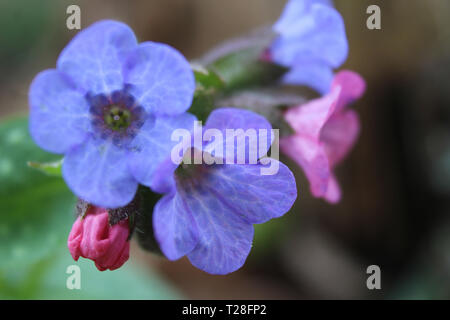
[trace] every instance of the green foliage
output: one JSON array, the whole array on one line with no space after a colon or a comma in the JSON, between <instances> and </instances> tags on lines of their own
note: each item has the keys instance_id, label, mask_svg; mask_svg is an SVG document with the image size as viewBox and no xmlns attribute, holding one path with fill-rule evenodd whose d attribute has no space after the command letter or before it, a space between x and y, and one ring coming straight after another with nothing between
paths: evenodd
<instances>
[{"instance_id":1,"label":"green foliage","mask_svg":"<svg viewBox=\"0 0 450 320\"><path fill-rule=\"evenodd\" d=\"M220 76L225 83L225 87L226 91L233 91L237 89L241 89L269 84L275 82L288 70L283 67L260 60L261 48L256 46L233 52L220 58L207 67L212 70Z\"/></svg>"},{"instance_id":2,"label":"green foliage","mask_svg":"<svg viewBox=\"0 0 450 320\"><path fill-rule=\"evenodd\" d=\"M191 64L196 80L196 89L192 105L189 111L197 116L198 119L205 122L208 116L214 109L218 107L218 100L225 98L239 91L251 88L277 83L277 80L288 70L283 67L261 60L262 47L257 43L237 50L231 51L204 66L195 63ZM240 108L246 108L246 106L236 106ZM276 101L276 106L281 105ZM278 110L277 114L282 114Z\"/></svg>"},{"instance_id":3,"label":"green foliage","mask_svg":"<svg viewBox=\"0 0 450 320\"><path fill-rule=\"evenodd\" d=\"M28 161L27 164L29 167L34 168L50 176L54 176L61 177L62 175L62 165L63 159L58 160L50 162L40 163L41 162Z\"/></svg>"},{"instance_id":4,"label":"green foliage","mask_svg":"<svg viewBox=\"0 0 450 320\"><path fill-rule=\"evenodd\" d=\"M99 272L91 261L82 259L78 262L73 261L66 246L67 237L75 216L75 198L66 186L62 179L51 174L44 174L26 165L29 159L40 163L39 168L44 171L49 170L47 164L58 160L58 156L49 154L39 149L30 138L26 118L17 118L0 124L0 282L0 298L7 299L64 299L69 298L82 299L87 298L110 299L168 299L177 297L172 290L149 271L138 270L129 262L122 269L111 272ZM70 290L66 288L66 268L76 263L81 269L81 290Z\"/></svg>"},{"instance_id":5,"label":"green foliage","mask_svg":"<svg viewBox=\"0 0 450 320\"><path fill-rule=\"evenodd\" d=\"M225 84L222 78L214 72L205 68L198 64L192 63L191 66L194 72L195 78L197 85L197 90L201 89L205 90L209 89L210 90L219 90L224 88Z\"/></svg>"},{"instance_id":6,"label":"green foliage","mask_svg":"<svg viewBox=\"0 0 450 320\"><path fill-rule=\"evenodd\" d=\"M48 0L36 1L16 0L14 1L0 1L0 29L5 31L0 32L0 63L4 69L10 69L23 59L28 58L36 44L43 35L48 35L49 29L49 21L52 2Z\"/></svg>"},{"instance_id":7,"label":"green foliage","mask_svg":"<svg viewBox=\"0 0 450 320\"><path fill-rule=\"evenodd\" d=\"M193 113L198 119L204 123L209 115L215 107L215 99L217 95L224 87L224 83L222 79L215 73L211 71L206 69L200 65L196 64L192 64L192 69L193 69L196 81L196 89L194 94L194 98L189 112Z\"/></svg>"}]
</instances>

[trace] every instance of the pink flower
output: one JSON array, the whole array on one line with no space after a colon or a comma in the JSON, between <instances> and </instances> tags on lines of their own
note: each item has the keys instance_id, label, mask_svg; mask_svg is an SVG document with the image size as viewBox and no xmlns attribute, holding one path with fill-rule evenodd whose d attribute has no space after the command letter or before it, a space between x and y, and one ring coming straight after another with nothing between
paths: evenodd
<instances>
[{"instance_id":1,"label":"pink flower","mask_svg":"<svg viewBox=\"0 0 450 320\"><path fill-rule=\"evenodd\" d=\"M310 183L311 192L316 197L321 197L331 203L337 203L341 197L341 190L332 171L335 166L348 154L357 139L359 132L359 118L355 111L346 109L346 106L362 96L365 89L365 82L359 74L349 71L342 71L335 75L330 93L320 98L290 109L284 114L284 118L294 130L296 134L280 139L280 149L301 166Z\"/></svg>"},{"instance_id":2,"label":"pink flower","mask_svg":"<svg viewBox=\"0 0 450 320\"><path fill-rule=\"evenodd\" d=\"M103 271L107 269L114 270L122 266L128 260L130 247L128 239L129 234L128 219L123 220L112 226L108 222L108 210L91 205L88 210L84 218L78 217L73 226L68 239L68 248L74 260L77 261L80 256L93 260L98 270Z\"/></svg>"}]
</instances>

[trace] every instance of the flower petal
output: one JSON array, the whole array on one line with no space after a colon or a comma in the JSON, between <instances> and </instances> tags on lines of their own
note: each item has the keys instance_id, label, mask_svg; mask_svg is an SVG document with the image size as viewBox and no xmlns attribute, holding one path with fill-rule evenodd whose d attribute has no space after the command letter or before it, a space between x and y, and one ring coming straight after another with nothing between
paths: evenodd
<instances>
[{"instance_id":1,"label":"flower petal","mask_svg":"<svg viewBox=\"0 0 450 320\"><path fill-rule=\"evenodd\" d=\"M127 155L124 149L117 147L109 141L101 140L95 140L92 136L84 143L69 151L64 158L63 167L63 176L70 189L80 198L94 205L106 208L115 208L124 206L130 202L133 198L137 189L137 182L129 172L127 165Z\"/></svg>"},{"instance_id":2,"label":"flower petal","mask_svg":"<svg viewBox=\"0 0 450 320\"><path fill-rule=\"evenodd\" d=\"M68 237L67 245L72 257L77 262L82 253L80 247L83 235L83 222L81 218L82 217L78 217L74 223Z\"/></svg>"},{"instance_id":3,"label":"flower petal","mask_svg":"<svg viewBox=\"0 0 450 320\"><path fill-rule=\"evenodd\" d=\"M240 268L244 263L250 251L254 232L253 226L238 216L223 203L214 193L200 185L194 188L182 189L179 192L188 210L194 218L198 229L199 239L196 247L187 255L192 264L203 271L213 274L226 274L234 271Z\"/></svg>"},{"instance_id":4,"label":"flower petal","mask_svg":"<svg viewBox=\"0 0 450 320\"><path fill-rule=\"evenodd\" d=\"M337 86L341 87L341 92L337 103L336 110L341 110L345 107L361 97L365 90L366 85L364 79L358 74L354 72L347 70L343 70L338 72L334 78L332 86L337 88Z\"/></svg>"},{"instance_id":5,"label":"flower petal","mask_svg":"<svg viewBox=\"0 0 450 320\"><path fill-rule=\"evenodd\" d=\"M334 204L339 202L341 198L341 191L338 183L334 175L332 174L329 179L327 191L323 198L330 203Z\"/></svg>"},{"instance_id":6,"label":"flower petal","mask_svg":"<svg viewBox=\"0 0 450 320\"><path fill-rule=\"evenodd\" d=\"M130 244L128 240L129 234L128 219L119 221L120 222L112 226L107 225L107 234L109 245L106 251L102 255L95 259L95 262L98 269L102 271L107 269L114 270L120 267L128 260L129 256L129 252ZM107 219L109 214L106 214Z\"/></svg>"},{"instance_id":7,"label":"flower petal","mask_svg":"<svg viewBox=\"0 0 450 320\"><path fill-rule=\"evenodd\" d=\"M310 184L311 193L316 197L322 197L327 191L330 174L330 166L323 145L317 141L301 135L293 135L280 139L280 147L283 153L284 153L295 161L303 170Z\"/></svg>"},{"instance_id":8,"label":"flower petal","mask_svg":"<svg viewBox=\"0 0 450 320\"><path fill-rule=\"evenodd\" d=\"M332 70L330 66L324 62L318 61L299 61L283 76L282 81L284 84L293 85L302 85L310 87L318 92L323 95L329 92L331 87L334 75Z\"/></svg>"},{"instance_id":9,"label":"flower petal","mask_svg":"<svg viewBox=\"0 0 450 320\"><path fill-rule=\"evenodd\" d=\"M289 19L275 25L275 29L281 34L273 43L270 50L272 58L276 63L289 67L293 67L300 61L321 61L334 68L338 67L346 60L348 53L348 45L346 35L344 22L338 11L329 6L318 3L307 6L297 13L289 13Z\"/></svg>"},{"instance_id":10,"label":"flower petal","mask_svg":"<svg viewBox=\"0 0 450 320\"><path fill-rule=\"evenodd\" d=\"M284 118L291 127L295 130L296 134L304 135L312 139L319 140L321 131L328 120L333 114L335 110L335 106L341 90L341 87L335 87L331 93L320 98L312 100L305 104L288 109L284 114Z\"/></svg>"},{"instance_id":11,"label":"flower petal","mask_svg":"<svg viewBox=\"0 0 450 320\"><path fill-rule=\"evenodd\" d=\"M175 192L176 186L174 175L175 171L179 165L173 162L171 158L166 158L158 167L155 171L152 179L151 180L150 187L152 190L154 192L162 194L171 193Z\"/></svg>"},{"instance_id":12,"label":"flower petal","mask_svg":"<svg viewBox=\"0 0 450 320\"><path fill-rule=\"evenodd\" d=\"M292 32L292 26L298 21L300 17L304 16L310 9L312 4L317 3L324 4L322 5L332 6L332 0L291 0L286 3L282 14L278 20L274 25L273 28L276 32L281 33ZM300 32L301 30L296 31Z\"/></svg>"},{"instance_id":13,"label":"flower petal","mask_svg":"<svg viewBox=\"0 0 450 320\"><path fill-rule=\"evenodd\" d=\"M271 159L272 168L274 169L271 175L264 175L262 169L269 166L260 164L250 165L228 165L204 166L203 173L208 177L200 180L204 189L209 191L211 197L216 197L233 213L248 223L255 224L263 223L273 218L277 218L283 215L291 208L297 196L296 184L294 176L287 166L276 160Z\"/></svg>"},{"instance_id":14,"label":"flower petal","mask_svg":"<svg viewBox=\"0 0 450 320\"><path fill-rule=\"evenodd\" d=\"M209 129L219 130L222 135L222 140L218 139L206 144L203 150L217 157L224 157L231 163L251 163L256 164L258 159L267 154L273 140L271 124L262 116L251 111L247 110L232 108L221 108L215 110L210 114L203 130L204 134ZM236 135L227 137L227 130L235 130ZM244 161L238 162L239 157Z\"/></svg>"},{"instance_id":15,"label":"flower petal","mask_svg":"<svg viewBox=\"0 0 450 320\"><path fill-rule=\"evenodd\" d=\"M142 43L128 55L125 65L124 71L126 84L130 85L130 92L148 112L150 112L161 115L174 115L182 113L188 109L191 105L195 89L195 80L194 75L189 63L182 54L173 48L165 44L150 42Z\"/></svg>"},{"instance_id":16,"label":"flower petal","mask_svg":"<svg viewBox=\"0 0 450 320\"><path fill-rule=\"evenodd\" d=\"M196 120L194 115L187 113L176 116L165 116L157 117L155 122L146 122L140 129L138 134L130 144L131 153L129 153L128 160L130 171L138 182L144 185L152 187L152 182L157 168L166 160L170 158L172 149L179 142L170 140L172 133L177 129L186 129L191 132ZM173 172L168 172L167 176L173 177ZM174 164L175 167L179 164Z\"/></svg>"},{"instance_id":17,"label":"flower petal","mask_svg":"<svg viewBox=\"0 0 450 320\"><path fill-rule=\"evenodd\" d=\"M97 210L100 208L94 208L95 211L100 212L97 214L93 214L89 213L83 218L79 217L83 224L83 233L80 245L81 254L82 256L92 260L95 260L103 256L108 250L110 246L111 242L109 238L108 231L109 226L108 219L108 214L106 210Z\"/></svg>"},{"instance_id":18,"label":"flower petal","mask_svg":"<svg viewBox=\"0 0 450 320\"><path fill-rule=\"evenodd\" d=\"M235 271L243 265L250 251L253 237L253 229L252 224L265 222L273 218L279 217L290 209L297 196L295 181L293 175L287 167L273 159L279 165L277 174L271 175L261 175L261 170L264 166L260 164L254 165L192 165L188 168L180 168L177 172L177 195L185 205L185 209L194 218L198 233L198 242L192 252L188 253L188 257L195 266L209 273L216 274L225 274Z\"/></svg>"},{"instance_id":19,"label":"flower petal","mask_svg":"<svg viewBox=\"0 0 450 320\"><path fill-rule=\"evenodd\" d=\"M156 205L153 214L153 223L154 233L162 251L169 260L176 260L192 251L197 244L198 240L198 230L194 219L191 213L186 207L178 193L174 195L165 195Z\"/></svg>"},{"instance_id":20,"label":"flower petal","mask_svg":"<svg viewBox=\"0 0 450 320\"><path fill-rule=\"evenodd\" d=\"M332 167L339 163L349 152L355 143L359 134L360 127L359 122L359 118L356 112L352 110L348 110L334 115L328 120L322 131L320 140L323 142L330 164Z\"/></svg>"},{"instance_id":21,"label":"flower petal","mask_svg":"<svg viewBox=\"0 0 450 320\"><path fill-rule=\"evenodd\" d=\"M83 141L90 129L90 122L89 107L87 102L83 95L76 91L73 85L60 71L54 70L46 70L38 74L33 81L30 87L29 95L30 115L30 133L36 143L42 148L48 151L56 153L64 153L71 147Z\"/></svg>"},{"instance_id":22,"label":"flower petal","mask_svg":"<svg viewBox=\"0 0 450 320\"><path fill-rule=\"evenodd\" d=\"M79 32L73 39L64 49L58 58L57 65L58 69L71 77L78 87L86 92L90 92L94 95L101 93L110 93L115 90L119 90L123 88L123 79L122 70L124 58L129 51L137 46L137 41L132 29L125 24L117 21L104 20L94 23L89 27Z\"/></svg>"}]
</instances>

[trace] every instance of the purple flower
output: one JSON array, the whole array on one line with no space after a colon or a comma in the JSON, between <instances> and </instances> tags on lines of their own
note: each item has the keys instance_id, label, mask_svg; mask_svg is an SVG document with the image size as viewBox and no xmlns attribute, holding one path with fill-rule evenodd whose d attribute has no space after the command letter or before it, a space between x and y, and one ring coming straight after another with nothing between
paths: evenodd
<instances>
[{"instance_id":1,"label":"purple flower","mask_svg":"<svg viewBox=\"0 0 450 320\"><path fill-rule=\"evenodd\" d=\"M357 139L360 127L359 118L355 111L348 109L347 105L360 98L365 90L365 83L362 77L356 73L344 70L337 73L333 81L331 92L320 98L290 109L285 113L284 117L294 130L296 134L280 139L280 147L283 152L297 162L302 168L310 183L310 188L313 196L323 198L332 203L338 202L341 197L340 187L333 173L334 167L342 161L350 151Z\"/></svg>"},{"instance_id":2,"label":"purple flower","mask_svg":"<svg viewBox=\"0 0 450 320\"><path fill-rule=\"evenodd\" d=\"M333 76L333 69L339 67L346 60L348 53L348 46L343 19L339 13L331 5L331 1L325 0L289 0L280 18L273 27L278 36L272 44L269 50L269 55L271 60L290 69L283 78L283 82L288 84L309 86L323 94L329 92Z\"/></svg>"},{"instance_id":3,"label":"purple flower","mask_svg":"<svg viewBox=\"0 0 450 320\"><path fill-rule=\"evenodd\" d=\"M192 127L195 117L185 112L191 105L195 88L194 76L189 64L179 52L167 45L153 42L138 43L132 30L124 23L113 21L100 21L81 31L62 51L57 61L57 68L46 70L38 74L31 84L29 93L30 115L30 132L36 143L45 150L65 155L63 165L63 176L67 184L78 197L95 205L108 208L123 206L131 201L139 184L150 185L157 166L169 154L173 144L170 140L170 134L174 128Z\"/></svg>"},{"instance_id":4,"label":"purple flower","mask_svg":"<svg viewBox=\"0 0 450 320\"><path fill-rule=\"evenodd\" d=\"M244 263L251 249L254 231L253 226L281 216L289 210L297 197L296 184L293 174L285 165L271 158L279 167L275 175L261 175L261 168L269 166L260 160L252 165L247 160L242 164L182 164L178 166L169 160L160 169L161 177L166 177L168 172L172 173L169 183L161 179L152 187L168 193L155 205L153 215L154 233L162 251L169 260L176 260L186 255L194 266L211 274L227 274L240 268ZM266 119L250 111L224 108L212 111L205 125L205 130L211 128L221 132L225 135L226 129L240 129L270 130L271 126ZM235 148L234 140L215 145L215 150ZM204 153L216 141L212 139L203 143L201 147ZM272 141L269 137L268 145L257 152L265 155ZM258 137L258 141L267 137L263 134ZM249 141L245 149L249 153ZM222 156L223 160L229 156Z\"/></svg>"}]
</instances>

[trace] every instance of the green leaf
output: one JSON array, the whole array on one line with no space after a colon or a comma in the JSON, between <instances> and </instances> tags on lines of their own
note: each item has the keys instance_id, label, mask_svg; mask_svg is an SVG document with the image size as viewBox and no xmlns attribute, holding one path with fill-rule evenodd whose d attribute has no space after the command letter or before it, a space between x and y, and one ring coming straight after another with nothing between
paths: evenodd
<instances>
[{"instance_id":1,"label":"green leaf","mask_svg":"<svg viewBox=\"0 0 450 320\"><path fill-rule=\"evenodd\" d=\"M30 267L47 257L65 241L73 221L72 212L75 198L66 187L62 179L45 175L27 166L26 159L31 158L41 162L47 162L55 160L55 156L41 150L32 141L28 133L28 127L26 118L18 118L0 124L0 178L2 182L0 186L0 213L2 221L0 228L0 271L11 283L16 284L22 280Z\"/></svg>"},{"instance_id":2,"label":"green leaf","mask_svg":"<svg viewBox=\"0 0 450 320\"><path fill-rule=\"evenodd\" d=\"M195 75L197 85L192 105L189 111L197 116L198 119L204 122L212 111L217 107L216 100L236 91L264 85L277 82L287 69L269 62L263 61L262 56L267 47L270 45L275 35L270 28L261 28L242 37L234 38L223 43L214 48L210 51L197 62L190 63Z\"/></svg>"},{"instance_id":3,"label":"green leaf","mask_svg":"<svg viewBox=\"0 0 450 320\"><path fill-rule=\"evenodd\" d=\"M219 90L223 88L225 84L223 80L214 72L205 68L205 67L195 62L190 64L194 72L195 79L197 84L197 90L214 89Z\"/></svg>"},{"instance_id":4,"label":"green leaf","mask_svg":"<svg viewBox=\"0 0 450 320\"><path fill-rule=\"evenodd\" d=\"M265 85L272 83L277 82L287 70L286 68L261 60L262 49L258 46L243 49L220 58L207 67L218 74L224 81L226 85L226 91L231 91Z\"/></svg>"},{"instance_id":5,"label":"green leaf","mask_svg":"<svg viewBox=\"0 0 450 320\"><path fill-rule=\"evenodd\" d=\"M78 262L74 262L67 249L64 248L56 253L54 259L46 265L34 289L35 293L33 297L37 296L41 299L172 299L181 298L181 295L163 281L151 270L145 270L132 261L129 261L123 266L119 270L99 272L92 261L81 258ZM67 268L72 265L77 265L80 269L81 288L69 290L66 286L67 278L72 275L67 273Z\"/></svg>"},{"instance_id":6,"label":"green leaf","mask_svg":"<svg viewBox=\"0 0 450 320\"><path fill-rule=\"evenodd\" d=\"M28 161L27 164L30 167L38 170L50 176L55 176L62 177L62 167L63 159L61 159L56 161L43 163L38 162Z\"/></svg>"},{"instance_id":7,"label":"green leaf","mask_svg":"<svg viewBox=\"0 0 450 320\"><path fill-rule=\"evenodd\" d=\"M41 173L27 166L26 159L34 159L42 163L57 161L57 156L44 152L35 145L28 134L27 119L23 117L6 121L0 124L0 212L1 219L0 230L0 298L9 299L92 298L98 299L155 298L166 298L177 297L173 290L149 271L136 270L129 261L123 270L111 272L99 272L91 261L83 259L77 263L72 260L67 248L67 238L75 217L75 198L62 179ZM75 263L81 267L82 287L80 291L66 289L66 267Z\"/></svg>"},{"instance_id":8,"label":"green leaf","mask_svg":"<svg viewBox=\"0 0 450 320\"><path fill-rule=\"evenodd\" d=\"M214 72L205 68L199 64L193 63L191 65L194 72L195 77L196 81L196 88L193 101L189 111L190 112L197 116L200 121L205 122L208 116L214 108L214 102L217 95L224 87L224 83L222 79Z\"/></svg>"},{"instance_id":9,"label":"green leaf","mask_svg":"<svg viewBox=\"0 0 450 320\"><path fill-rule=\"evenodd\" d=\"M194 94L194 98L191 106L188 111L193 114L197 117L199 121L205 123L210 113L214 110L215 106L214 101L215 103L215 93L208 90L204 90L196 90Z\"/></svg>"}]
</instances>

